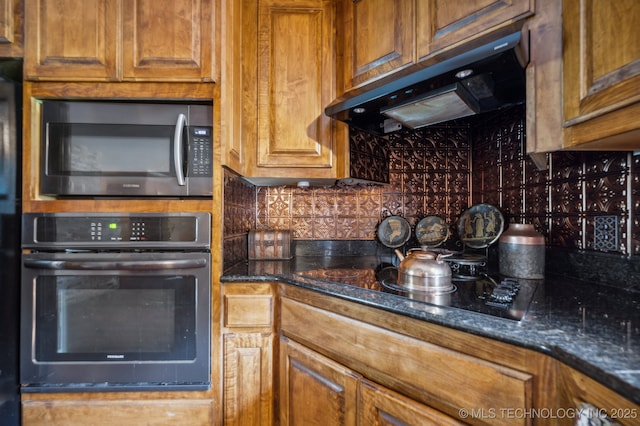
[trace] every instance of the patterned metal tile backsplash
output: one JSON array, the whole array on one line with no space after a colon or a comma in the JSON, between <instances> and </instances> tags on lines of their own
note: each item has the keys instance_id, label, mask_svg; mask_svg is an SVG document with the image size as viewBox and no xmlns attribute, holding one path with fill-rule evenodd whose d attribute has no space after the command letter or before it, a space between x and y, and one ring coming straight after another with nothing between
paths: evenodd
<instances>
[{"instance_id":1,"label":"patterned metal tile backsplash","mask_svg":"<svg viewBox=\"0 0 640 426\"><path fill-rule=\"evenodd\" d=\"M388 186L367 185L302 188L285 186L269 187L252 187L230 171L225 172L224 243L226 265L246 257L246 233L253 228L290 229L295 240L376 240L376 226L385 216L398 215L406 217L413 227L425 215L440 215L454 228L458 217L473 204L488 203L498 207L508 222L532 223L545 235L548 246L576 249L597 250L635 256L640 255L640 157L630 152L559 152L546 155L548 169L539 171L525 153L524 107L515 107L508 110L413 131L402 130L388 136L390 154ZM597 243L596 224L600 217L608 217L607 222L616 224L617 242L614 246ZM350 137L360 140L368 136L354 131Z\"/></svg>"}]
</instances>

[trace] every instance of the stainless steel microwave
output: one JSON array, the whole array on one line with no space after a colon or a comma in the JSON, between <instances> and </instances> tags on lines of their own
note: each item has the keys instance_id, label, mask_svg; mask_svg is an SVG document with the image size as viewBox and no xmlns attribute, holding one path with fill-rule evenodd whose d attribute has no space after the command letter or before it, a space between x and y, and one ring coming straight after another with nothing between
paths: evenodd
<instances>
[{"instance_id":1,"label":"stainless steel microwave","mask_svg":"<svg viewBox=\"0 0 640 426\"><path fill-rule=\"evenodd\" d=\"M44 100L42 107L40 191L43 195L97 197L210 197L212 193L213 141L212 127L213 111L211 103L98 101L76 101Z\"/></svg>"}]
</instances>

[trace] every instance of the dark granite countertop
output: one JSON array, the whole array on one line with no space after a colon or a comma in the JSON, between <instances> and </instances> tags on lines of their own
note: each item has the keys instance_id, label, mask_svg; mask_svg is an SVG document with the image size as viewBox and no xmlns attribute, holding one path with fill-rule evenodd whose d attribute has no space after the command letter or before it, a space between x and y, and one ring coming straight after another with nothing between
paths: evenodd
<instances>
[{"instance_id":1,"label":"dark granite countertop","mask_svg":"<svg viewBox=\"0 0 640 426\"><path fill-rule=\"evenodd\" d=\"M239 264L225 272L221 279L223 282L262 281L277 280L369 306L505 342L547 354L578 370L634 402L640 405L640 293L632 291L559 277L549 276L539 285L534 298L524 319L516 321L444 306L432 305L353 285L301 276L295 273L320 268L376 268L380 262L376 256L301 256L288 261L252 261Z\"/></svg>"}]
</instances>

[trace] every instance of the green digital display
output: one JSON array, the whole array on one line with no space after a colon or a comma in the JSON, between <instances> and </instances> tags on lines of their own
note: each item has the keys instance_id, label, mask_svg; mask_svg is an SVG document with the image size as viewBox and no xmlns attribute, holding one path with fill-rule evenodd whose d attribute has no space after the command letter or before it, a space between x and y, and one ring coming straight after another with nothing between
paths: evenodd
<instances>
[{"instance_id":1,"label":"green digital display","mask_svg":"<svg viewBox=\"0 0 640 426\"><path fill-rule=\"evenodd\" d=\"M117 229L117 223L109 223L108 227L110 228L108 229Z\"/></svg>"}]
</instances>

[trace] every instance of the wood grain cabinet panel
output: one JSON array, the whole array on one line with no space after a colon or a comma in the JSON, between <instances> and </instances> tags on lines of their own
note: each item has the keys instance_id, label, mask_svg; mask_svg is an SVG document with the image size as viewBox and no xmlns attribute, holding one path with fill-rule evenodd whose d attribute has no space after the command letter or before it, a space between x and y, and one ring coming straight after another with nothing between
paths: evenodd
<instances>
[{"instance_id":1,"label":"wood grain cabinet panel","mask_svg":"<svg viewBox=\"0 0 640 426\"><path fill-rule=\"evenodd\" d=\"M280 424L284 426L291 425L315 425L330 426L335 425L356 426L357 392L359 376L348 368L295 342L283 337L280 341Z\"/></svg>"},{"instance_id":2,"label":"wood grain cabinet panel","mask_svg":"<svg viewBox=\"0 0 640 426\"><path fill-rule=\"evenodd\" d=\"M269 425L273 423L273 363L272 358L274 349L272 333L226 333L223 338L224 352L224 425L251 426Z\"/></svg>"},{"instance_id":3,"label":"wood grain cabinet panel","mask_svg":"<svg viewBox=\"0 0 640 426\"><path fill-rule=\"evenodd\" d=\"M360 384L359 405L361 412L359 416L359 426L378 425L425 425L441 426L450 425L461 425L465 424L425 405L419 403L380 385L363 379Z\"/></svg>"},{"instance_id":4,"label":"wood grain cabinet panel","mask_svg":"<svg viewBox=\"0 0 640 426\"><path fill-rule=\"evenodd\" d=\"M22 408L22 425L27 426L111 426L115 425L122 426L156 425L161 426L181 426L186 424L196 426L209 426L215 423L214 405L213 401L204 399L156 399L122 400L73 399L31 400L23 397Z\"/></svg>"},{"instance_id":5,"label":"wood grain cabinet panel","mask_svg":"<svg viewBox=\"0 0 640 426\"><path fill-rule=\"evenodd\" d=\"M344 32L345 46L345 78L347 90L361 85L373 79L398 70L415 62L414 48L416 31L414 14L415 0L364 0L352 1L344 1L342 28Z\"/></svg>"},{"instance_id":6,"label":"wood grain cabinet panel","mask_svg":"<svg viewBox=\"0 0 640 426\"><path fill-rule=\"evenodd\" d=\"M62 0L54 2L43 0L28 1L25 7L25 60L24 67L25 79L73 80L77 81L88 80L97 80L112 81L118 79L118 69L117 54L120 42L119 29L122 24L120 0Z\"/></svg>"},{"instance_id":7,"label":"wood grain cabinet panel","mask_svg":"<svg viewBox=\"0 0 640 426\"><path fill-rule=\"evenodd\" d=\"M455 418L460 416L460 409L468 408L487 413L498 413L502 407L516 407L526 410L533 408L533 374L464 354L337 314L282 297L281 302L281 330L285 336L308 346L343 363L356 371L381 383L387 382L396 386L409 397ZM527 419L496 416L490 420L492 424L526 424Z\"/></svg>"},{"instance_id":8,"label":"wood grain cabinet panel","mask_svg":"<svg viewBox=\"0 0 640 426\"><path fill-rule=\"evenodd\" d=\"M332 168L333 162L333 139L331 131L331 119L323 114L323 108L334 100L335 72L332 48L334 14L332 2L324 0L302 0L292 1L266 0L259 2L258 53L258 133L256 167L261 168L302 167Z\"/></svg>"},{"instance_id":9,"label":"wood grain cabinet panel","mask_svg":"<svg viewBox=\"0 0 640 426\"><path fill-rule=\"evenodd\" d=\"M222 288L223 372L223 405L225 425L269 425L274 423L273 401L274 397L274 363L273 358L275 350L274 338L275 334L275 291L272 283L225 283Z\"/></svg>"},{"instance_id":10,"label":"wood grain cabinet panel","mask_svg":"<svg viewBox=\"0 0 640 426\"><path fill-rule=\"evenodd\" d=\"M470 39L475 38L501 27L520 21L534 13L534 0L432 0L427 2L418 1L418 40L417 47L419 60L431 53Z\"/></svg>"},{"instance_id":11,"label":"wood grain cabinet panel","mask_svg":"<svg viewBox=\"0 0 640 426\"><path fill-rule=\"evenodd\" d=\"M222 163L257 185L293 184L302 180L333 184L337 178L344 177L348 139L347 126L335 122L324 114L324 108L336 98L336 73L335 32L336 6L333 0L244 0L224 9L223 43L225 47L223 71L229 84L221 88L221 104L226 114L221 129L223 144Z\"/></svg>"},{"instance_id":12,"label":"wood grain cabinet panel","mask_svg":"<svg viewBox=\"0 0 640 426\"><path fill-rule=\"evenodd\" d=\"M612 2L597 0L568 0L563 2L563 101L564 123L566 130L565 146L598 149L637 149L640 145L640 125L637 118L640 113L640 32L638 25L640 21L640 2L633 0L623 0Z\"/></svg>"},{"instance_id":13,"label":"wood grain cabinet panel","mask_svg":"<svg viewBox=\"0 0 640 426\"><path fill-rule=\"evenodd\" d=\"M21 57L23 56L24 0L0 0L0 56L7 58L12 57Z\"/></svg>"},{"instance_id":14,"label":"wood grain cabinet panel","mask_svg":"<svg viewBox=\"0 0 640 426\"><path fill-rule=\"evenodd\" d=\"M229 328L240 327L271 327L273 324L273 296L269 295L238 295L226 294L224 304L225 309L224 314L224 325Z\"/></svg>"},{"instance_id":15,"label":"wood grain cabinet panel","mask_svg":"<svg viewBox=\"0 0 640 426\"><path fill-rule=\"evenodd\" d=\"M561 406L569 409L582 410L585 419L590 416L595 424L603 424L636 425L640 424L640 407L613 391L598 383L572 368L561 364L558 369L559 398L561 402ZM602 419L606 419L613 423L598 422Z\"/></svg>"},{"instance_id":16,"label":"wood grain cabinet panel","mask_svg":"<svg viewBox=\"0 0 640 426\"><path fill-rule=\"evenodd\" d=\"M189 81L193 82L212 81L216 74L215 68L214 11L213 0L178 0L160 3L148 0L62 0L55 2L43 0L28 1L25 10L25 79L49 81Z\"/></svg>"},{"instance_id":17,"label":"wood grain cabinet panel","mask_svg":"<svg viewBox=\"0 0 640 426\"><path fill-rule=\"evenodd\" d=\"M213 8L211 0L175 0L163 3L161 8L156 0L128 0L123 3L124 8L123 47L123 80L196 81L210 81L214 73L212 66L213 62Z\"/></svg>"}]
</instances>

